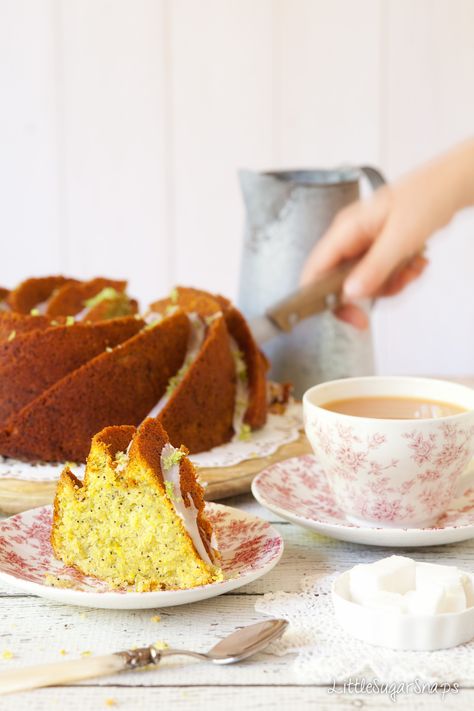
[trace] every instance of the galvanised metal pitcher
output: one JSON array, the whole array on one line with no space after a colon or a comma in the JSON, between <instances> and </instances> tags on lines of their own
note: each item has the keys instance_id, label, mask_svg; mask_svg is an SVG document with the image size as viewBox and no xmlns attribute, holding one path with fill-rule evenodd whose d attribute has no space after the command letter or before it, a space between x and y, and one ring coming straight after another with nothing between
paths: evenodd
<instances>
[{"instance_id":1,"label":"galvanised metal pitcher","mask_svg":"<svg viewBox=\"0 0 474 711\"><path fill-rule=\"evenodd\" d=\"M239 173L241 188L246 210L246 224L240 278L239 305L248 319L260 315L276 302L287 296L297 288L302 267L313 246L324 233L339 210L359 198L361 178L365 175L374 189L386 182L378 170L368 167L327 170L293 170L261 173L244 170ZM270 378L281 382L292 381L296 396L300 397L306 389L319 382L337 378L372 374L374 368L371 330L360 331L340 321L328 311L299 323L290 334L283 334L265 345L264 349L272 364Z\"/></svg>"}]
</instances>

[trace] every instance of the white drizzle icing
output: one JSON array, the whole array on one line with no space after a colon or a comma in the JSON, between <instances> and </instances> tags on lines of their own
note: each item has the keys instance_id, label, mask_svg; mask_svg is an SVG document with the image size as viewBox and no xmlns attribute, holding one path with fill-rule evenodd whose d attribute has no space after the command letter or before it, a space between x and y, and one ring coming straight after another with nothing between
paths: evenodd
<instances>
[{"instance_id":1,"label":"white drizzle icing","mask_svg":"<svg viewBox=\"0 0 474 711\"><path fill-rule=\"evenodd\" d=\"M167 458L172 456L178 450L169 443L164 445L161 454L161 466L164 482L170 482L173 488L173 495L170 499L172 503L176 513L182 521L186 530L192 541L200 558L210 565L213 563L202 540L197 521L198 511L195 506L191 495L187 494L187 505L186 505L181 492L180 471L180 463L172 464L172 467L165 468L165 462ZM211 546L217 550L214 537L214 545L211 541Z\"/></svg>"},{"instance_id":2,"label":"white drizzle icing","mask_svg":"<svg viewBox=\"0 0 474 711\"><path fill-rule=\"evenodd\" d=\"M49 303L49 299L39 303L34 307L36 311L39 315L45 315Z\"/></svg>"},{"instance_id":3,"label":"white drizzle icing","mask_svg":"<svg viewBox=\"0 0 474 711\"><path fill-rule=\"evenodd\" d=\"M179 461L169 467L164 466L168 458L172 456L175 452L179 451L169 443L166 443L161 451L160 462L164 481L171 483L173 494L170 498L176 513L181 519L188 534L192 540L198 554L206 563L212 565L213 563L202 540L197 521L198 513L191 496L187 494L187 506L185 503L181 492L180 471L180 465ZM130 448L133 442L133 437L125 452L117 452L115 460L115 472L120 473L127 468L129 461ZM211 547L217 551L217 542L213 532L211 539Z\"/></svg>"},{"instance_id":4,"label":"white drizzle icing","mask_svg":"<svg viewBox=\"0 0 474 711\"><path fill-rule=\"evenodd\" d=\"M205 337L206 327L199 315L193 312L187 314L191 326L186 355L185 356L182 367L188 369L192 364L199 354ZM164 408L173 394L165 392L161 398L148 414L148 417L156 417Z\"/></svg>"},{"instance_id":5,"label":"white drizzle icing","mask_svg":"<svg viewBox=\"0 0 474 711\"><path fill-rule=\"evenodd\" d=\"M115 463L116 461L115 471L119 473L123 472L128 467L130 450L133 442L133 437L129 443L125 452L117 452L115 456Z\"/></svg>"},{"instance_id":6,"label":"white drizzle icing","mask_svg":"<svg viewBox=\"0 0 474 711\"><path fill-rule=\"evenodd\" d=\"M247 378L244 379L240 376L239 369L240 350L235 339L230 336L229 335L231 351L234 359L236 371L236 395L233 419L234 440L239 438L243 425L244 417L249 405L249 391Z\"/></svg>"},{"instance_id":7,"label":"white drizzle icing","mask_svg":"<svg viewBox=\"0 0 474 711\"><path fill-rule=\"evenodd\" d=\"M78 313L74 316L75 321L82 321L86 315L89 311L90 310L89 307L85 307Z\"/></svg>"},{"instance_id":8,"label":"white drizzle icing","mask_svg":"<svg viewBox=\"0 0 474 711\"><path fill-rule=\"evenodd\" d=\"M144 315L143 319L147 325L156 325L163 320L163 315L160 313L151 311Z\"/></svg>"}]
</instances>

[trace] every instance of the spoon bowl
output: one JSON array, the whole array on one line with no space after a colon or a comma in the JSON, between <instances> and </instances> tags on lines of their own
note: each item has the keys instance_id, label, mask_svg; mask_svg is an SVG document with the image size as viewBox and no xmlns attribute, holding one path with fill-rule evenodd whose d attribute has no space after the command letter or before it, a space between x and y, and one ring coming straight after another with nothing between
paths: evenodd
<instances>
[{"instance_id":1,"label":"spoon bowl","mask_svg":"<svg viewBox=\"0 0 474 711\"><path fill-rule=\"evenodd\" d=\"M237 662L251 656L267 647L273 641L279 638L284 632L288 625L287 620L277 619L271 619L244 627L232 633L219 642L207 653L207 657L217 664L227 664Z\"/></svg>"}]
</instances>

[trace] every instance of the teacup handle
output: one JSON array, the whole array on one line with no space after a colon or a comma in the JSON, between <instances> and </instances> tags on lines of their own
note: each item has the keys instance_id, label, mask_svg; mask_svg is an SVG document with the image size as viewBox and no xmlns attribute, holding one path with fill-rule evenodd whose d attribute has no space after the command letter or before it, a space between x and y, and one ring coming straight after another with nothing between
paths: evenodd
<instances>
[{"instance_id":1,"label":"teacup handle","mask_svg":"<svg viewBox=\"0 0 474 711\"><path fill-rule=\"evenodd\" d=\"M455 498L462 496L466 491L468 489L474 486L474 458L472 458L466 470L460 477L457 483L455 491Z\"/></svg>"}]
</instances>

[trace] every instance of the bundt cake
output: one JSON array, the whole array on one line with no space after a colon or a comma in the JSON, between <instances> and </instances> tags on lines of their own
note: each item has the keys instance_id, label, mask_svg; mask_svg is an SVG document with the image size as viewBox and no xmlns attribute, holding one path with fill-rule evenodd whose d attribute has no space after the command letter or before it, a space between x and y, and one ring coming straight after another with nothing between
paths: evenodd
<instances>
[{"instance_id":1,"label":"bundt cake","mask_svg":"<svg viewBox=\"0 0 474 711\"><path fill-rule=\"evenodd\" d=\"M191 453L204 451L237 437L247 438L251 430L263 426L267 413L266 384L267 362L256 345L243 316L225 298L189 288L175 288L168 298L153 303L143 318L134 313L137 304L126 295L124 283L100 278L85 282L59 277L28 280L6 295L7 310L0 311L0 455L30 461L86 461L93 435L109 425L139 425L147 416L156 417L167 431L173 446L184 444Z\"/></svg>"},{"instance_id":2,"label":"bundt cake","mask_svg":"<svg viewBox=\"0 0 474 711\"><path fill-rule=\"evenodd\" d=\"M186 448L177 449L171 445L164 429L156 419L147 418L137 429L129 426L107 427L94 436L87 461L84 482L79 481L66 465L58 484L55 500L51 542L56 557L86 574L105 581L113 588L132 586L135 591L189 588L222 580L216 541L210 523L205 514L202 489L197 482L194 467L186 456Z\"/></svg>"}]
</instances>

